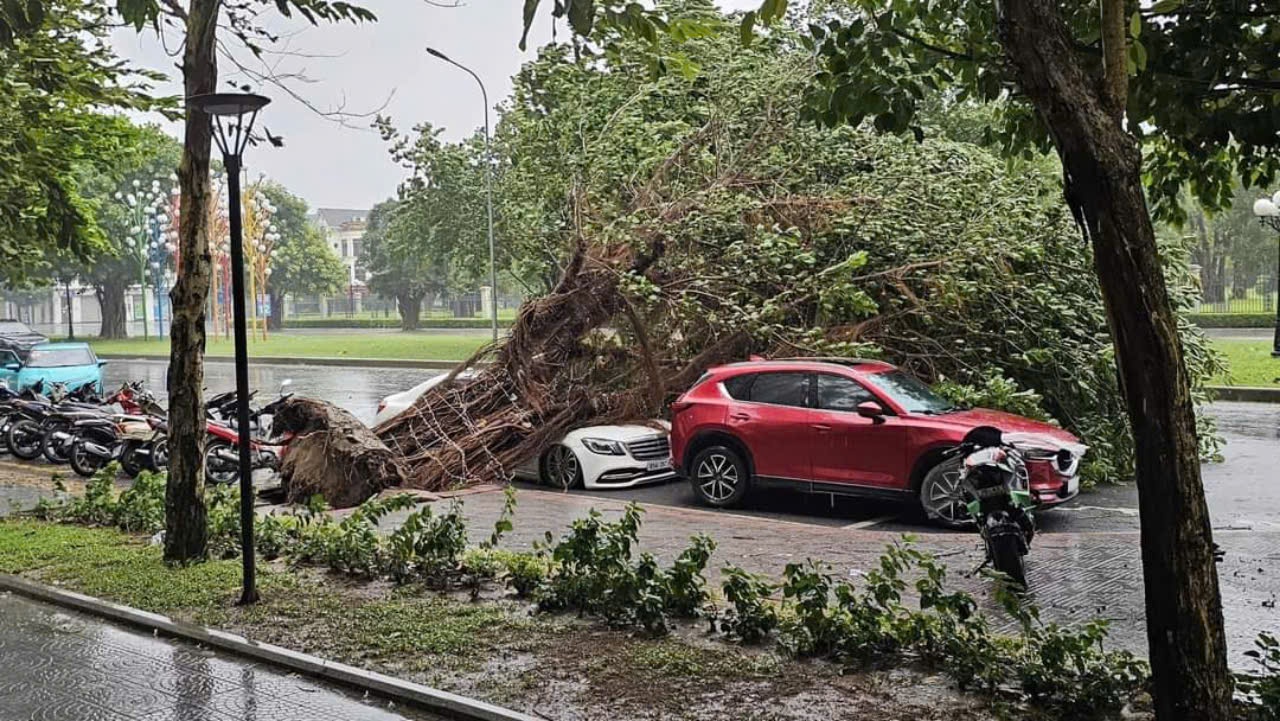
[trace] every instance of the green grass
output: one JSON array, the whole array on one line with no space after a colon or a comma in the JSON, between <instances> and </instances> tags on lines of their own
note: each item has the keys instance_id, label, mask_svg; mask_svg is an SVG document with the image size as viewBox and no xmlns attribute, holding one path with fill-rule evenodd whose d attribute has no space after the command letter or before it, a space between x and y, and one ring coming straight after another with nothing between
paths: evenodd
<instances>
[{"instance_id":1,"label":"green grass","mask_svg":"<svg viewBox=\"0 0 1280 721\"><path fill-rule=\"evenodd\" d=\"M1213 339L1212 344L1227 357L1229 364L1229 372L1227 376L1214 379L1215 383L1230 385L1280 388L1280 384L1274 383L1275 379L1280 378L1280 358L1271 357L1272 343L1269 341Z\"/></svg>"},{"instance_id":2,"label":"green grass","mask_svg":"<svg viewBox=\"0 0 1280 721\"><path fill-rule=\"evenodd\" d=\"M290 571L284 566L259 564L258 581L262 602L248 608L236 606L240 585L240 560L216 560L179 568L165 566L160 546L149 546L143 538L108 529L23 520L0 521L0 573L17 574L123 604L193 622L222 627L264 641L347 660L392 664L415 671L441 665L456 669L475 667L488 645L524 644L556 630L556 624L537 624L508 603L468 603L444 597L365 589L321 572Z\"/></svg>"},{"instance_id":3,"label":"green grass","mask_svg":"<svg viewBox=\"0 0 1280 721\"><path fill-rule=\"evenodd\" d=\"M217 608L234 600L240 583L240 565L238 560L210 562L171 570L163 564L161 547L147 545L143 539L112 530L29 521L5 521L0 524L0 572L14 574L27 573L42 581L69 585L82 592L153 612L170 613L177 611L200 612ZM264 591L273 593L293 586L289 575L266 571L259 577Z\"/></svg>"},{"instance_id":4,"label":"green grass","mask_svg":"<svg viewBox=\"0 0 1280 721\"><path fill-rule=\"evenodd\" d=\"M267 341L249 340L249 358L288 357L435 360L465 360L489 340L484 334L409 333L368 333L353 330L349 333L336 333L309 335L272 333ZM166 339L88 340L98 354L132 354L142 356L168 356L170 342ZM215 356L231 356L234 352L233 342L220 338L209 338L206 353Z\"/></svg>"}]
</instances>

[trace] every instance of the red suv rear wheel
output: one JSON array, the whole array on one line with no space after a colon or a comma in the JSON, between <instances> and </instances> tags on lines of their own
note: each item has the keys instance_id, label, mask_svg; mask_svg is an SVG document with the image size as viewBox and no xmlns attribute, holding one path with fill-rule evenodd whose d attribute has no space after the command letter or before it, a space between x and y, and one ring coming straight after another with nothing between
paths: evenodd
<instances>
[{"instance_id":1,"label":"red suv rear wheel","mask_svg":"<svg viewBox=\"0 0 1280 721\"><path fill-rule=\"evenodd\" d=\"M732 507L741 503L750 489L750 477L746 462L737 451L726 446L716 445L702 450L694 458L689 467L689 479L695 493L705 504L717 507Z\"/></svg>"}]
</instances>

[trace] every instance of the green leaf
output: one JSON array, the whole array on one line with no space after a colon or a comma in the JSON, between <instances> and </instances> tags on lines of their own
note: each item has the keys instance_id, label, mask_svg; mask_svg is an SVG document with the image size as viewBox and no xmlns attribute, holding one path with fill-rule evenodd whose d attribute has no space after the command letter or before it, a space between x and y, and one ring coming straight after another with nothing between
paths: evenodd
<instances>
[{"instance_id":1,"label":"green leaf","mask_svg":"<svg viewBox=\"0 0 1280 721\"><path fill-rule=\"evenodd\" d=\"M539 5L540 0L525 0L523 8L523 30L519 44L519 48L524 51L527 47L527 39Z\"/></svg>"},{"instance_id":2,"label":"green leaf","mask_svg":"<svg viewBox=\"0 0 1280 721\"><path fill-rule=\"evenodd\" d=\"M1142 21L1141 14L1136 11L1131 15L1130 28L1130 36L1135 39L1141 35L1142 27Z\"/></svg>"},{"instance_id":3,"label":"green leaf","mask_svg":"<svg viewBox=\"0 0 1280 721\"><path fill-rule=\"evenodd\" d=\"M595 11L594 0L568 0L567 13L571 27L575 33L584 36L589 35L593 26Z\"/></svg>"},{"instance_id":4,"label":"green leaf","mask_svg":"<svg viewBox=\"0 0 1280 721\"><path fill-rule=\"evenodd\" d=\"M1142 43L1135 38L1131 42L1127 50L1127 58L1129 65L1129 71L1131 75L1145 70L1148 58L1146 49Z\"/></svg>"},{"instance_id":5,"label":"green leaf","mask_svg":"<svg viewBox=\"0 0 1280 721\"><path fill-rule=\"evenodd\" d=\"M757 17L756 11L748 11L743 17L739 28L740 40L743 45L750 45L754 37L754 27Z\"/></svg>"}]
</instances>

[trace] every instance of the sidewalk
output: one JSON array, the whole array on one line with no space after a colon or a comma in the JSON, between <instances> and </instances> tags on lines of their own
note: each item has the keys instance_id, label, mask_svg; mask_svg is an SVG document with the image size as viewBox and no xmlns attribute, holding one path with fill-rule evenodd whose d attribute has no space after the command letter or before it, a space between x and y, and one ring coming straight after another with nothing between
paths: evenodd
<instances>
[{"instance_id":1,"label":"sidewalk","mask_svg":"<svg viewBox=\"0 0 1280 721\"><path fill-rule=\"evenodd\" d=\"M9 594L0 594L0 667L6 670L0 682L0 715L5 719L39 719L43 721L158 721L170 719L224 721L255 718L276 721L392 721L442 719L421 712L386 708L382 703L362 699L337 688L189 644L128 630L93 618Z\"/></svg>"}]
</instances>

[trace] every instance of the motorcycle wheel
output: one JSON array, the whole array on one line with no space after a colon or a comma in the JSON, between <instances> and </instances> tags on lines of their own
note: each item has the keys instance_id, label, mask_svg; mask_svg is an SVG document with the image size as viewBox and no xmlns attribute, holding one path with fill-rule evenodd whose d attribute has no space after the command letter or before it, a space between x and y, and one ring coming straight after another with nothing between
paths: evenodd
<instances>
[{"instance_id":1,"label":"motorcycle wheel","mask_svg":"<svg viewBox=\"0 0 1280 721\"><path fill-rule=\"evenodd\" d=\"M33 460L40 456L42 439L39 424L33 421L24 419L14 422L10 427L6 439L11 453L16 457L23 460Z\"/></svg>"},{"instance_id":2,"label":"motorcycle wheel","mask_svg":"<svg viewBox=\"0 0 1280 721\"><path fill-rule=\"evenodd\" d=\"M120 456L120 463L122 471L130 478L136 478L145 468L144 461L140 460L134 451L138 448L136 443L130 442L122 449Z\"/></svg>"},{"instance_id":3,"label":"motorcycle wheel","mask_svg":"<svg viewBox=\"0 0 1280 721\"><path fill-rule=\"evenodd\" d=\"M152 442L151 454L148 458L147 466L153 471L163 472L168 470L168 451L167 438L160 438Z\"/></svg>"},{"instance_id":4,"label":"motorcycle wheel","mask_svg":"<svg viewBox=\"0 0 1280 721\"><path fill-rule=\"evenodd\" d=\"M66 454L62 453L52 438L53 434L61 430L67 430L60 428L47 429L42 435L40 442L40 448L41 452L49 463L57 465L67 463L69 459Z\"/></svg>"},{"instance_id":5,"label":"motorcycle wheel","mask_svg":"<svg viewBox=\"0 0 1280 721\"><path fill-rule=\"evenodd\" d=\"M83 477L89 478L93 476L105 466L104 460L86 451L81 443L76 443L69 454L70 465L74 472Z\"/></svg>"},{"instance_id":6,"label":"motorcycle wheel","mask_svg":"<svg viewBox=\"0 0 1280 721\"><path fill-rule=\"evenodd\" d=\"M217 458L215 454L224 451L234 450L230 443L220 440L209 443L206 448L205 461L205 476L207 481L220 484L234 484L240 479L237 464L229 464Z\"/></svg>"},{"instance_id":7,"label":"motorcycle wheel","mask_svg":"<svg viewBox=\"0 0 1280 721\"><path fill-rule=\"evenodd\" d=\"M990 541L989 548L991 555L992 564L996 570L1004 573L1017 585L1026 588L1026 577L1024 560L1019 539L1013 535L1000 535Z\"/></svg>"}]
</instances>

